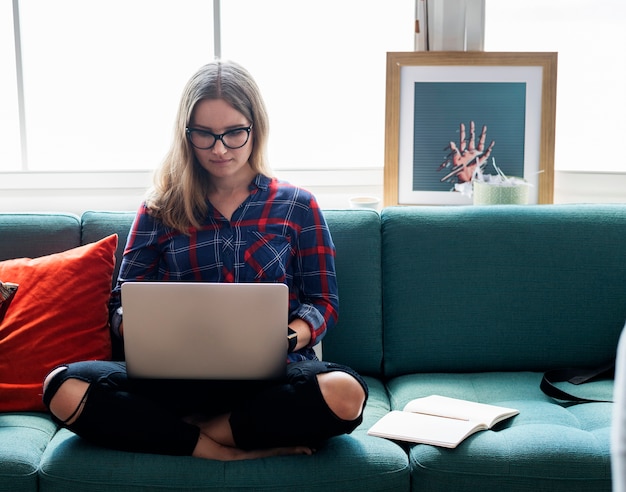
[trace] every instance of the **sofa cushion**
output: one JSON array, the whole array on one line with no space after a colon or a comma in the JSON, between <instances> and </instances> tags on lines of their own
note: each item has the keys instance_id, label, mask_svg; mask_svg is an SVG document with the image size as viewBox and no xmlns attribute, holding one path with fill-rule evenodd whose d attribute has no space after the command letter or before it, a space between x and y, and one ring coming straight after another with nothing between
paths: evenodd
<instances>
[{"instance_id":1,"label":"sofa cushion","mask_svg":"<svg viewBox=\"0 0 626 492\"><path fill-rule=\"evenodd\" d=\"M46 414L38 413L1 413L0 418L0 492L30 492L38 490L37 470L43 453L46 446L56 431L57 427Z\"/></svg>"},{"instance_id":2,"label":"sofa cushion","mask_svg":"<svg viewBox=\"0 0 626 492\"><path fill-rule=\"evenodd\" d=\"M193 458L122 452L98 447L90 444L64 429L56 435L44 453L39 471L41 490L52 492L127 491L131 490L170 491L219 491L224 490L251 491L270 490L274 492L299 490L326 492L330 490L349 492L405 491L409 489L409 475L408 458L404 450L394 443L369 436L365 433L369 426L389 409L387 394L382 382L365 377L370 389L370 400L364 416L364 423L351 434L330 439L312 456L291 456L232 462L223 462Z\"/></svg>"},{"instance_id":3,"label":"sofa cushion","mask_svg":"<svg viewBox=\"0 0 626 492\"><path fill-rule=\"evenodd\" d=\"M81 231L79 217L73 214L55 213L2 213L0 217L0 261L13 258L24 257L29 257L33 258L63 251L79 246Z\"/></svg>"},{"instance_id":4,"label":"sofa cushion","mask_svg":"<svg viewBox=\"0 0 626 492\"><path fill-rule=\"evenodd\" d=\"M423 444L409 445L413 490L418 491L443 490L492 492L522 490L578 491L610 491L610 434L612 403L591 403L575 405L560 404L543 394L539 388L542 373L532 372L488 372L484 373L454 374L440 373L406 375L390 380L388 386L392 409L401 409L410 399L436 394L519 409L519 415L500 423L492 430L479 432L467 438L456 449L447 449ZM611 399L613 383L607 379L576 387L578 393L586 397Z\"/></svg>"},{"instance_id":5,"label":"sofa cushion","mask_svg":"<svg viewBox=\"0 0 626 492\"><path fill-rule=\"evenodd\" d=\"M348 365L363 374L380 375L382 364L382 297L380 221L379 213L372 210L333 210L324 212L336 249L336 267L339 295L339 319L335 328L328 334L323 343L323 353L324 359Z\"/></svg>"},{"instance_id":6,"label":"sofa cushion","mask_svg":"<svg viewBox=\"0 0 626 492\"><path fill-rule=\"evenodd\" d=\"M122 258L128 234L136 214L129 211L85 211L81 217L82 232L81 239L81 244L88 244L99 240L104 237L117 233L119 239L118 246L116 250L116 263L112 279L112 287L116 284L118 273Z\"/></svg>"},{"instance_id":7,"label":"sofa cushion","mask_svg":"<svg viewBox=\"0 0 626 492\"><path fill-rule=\"evenodd\" d=\"M0 411L45 410L41 400L41 385L46 374L57 365L77 360L110 358L111 345L108 324L108 302L110 295L111 276L115 262L114 254L117 244L117 235L112 235L100 241L59 253L33 259L24 258L0 261L0 278L20 285L0 327Z\"/></svg>"},{"instance_id":8,"label":"sofa cushion","mask_svg":"<svg viewBox=\"0 0 626 492\"><path fill-rule=\"evenodd\" d=\"M626 315L626 207L615 205L557 205L523 206L506 205L479 207L392 207L382 211L385 375L394 376L415 372L467 372L521 370L541 371L562 367L596 367L613 357Z\"/></svg>"}]
</instances>

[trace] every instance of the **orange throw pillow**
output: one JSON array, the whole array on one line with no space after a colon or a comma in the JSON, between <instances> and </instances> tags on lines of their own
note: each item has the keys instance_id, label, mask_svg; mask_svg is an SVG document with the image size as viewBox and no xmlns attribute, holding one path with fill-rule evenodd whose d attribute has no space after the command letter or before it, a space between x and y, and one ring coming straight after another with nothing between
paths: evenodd
<instances>
[{"instance_id":1,"label":"orange throw pillow","mask_svg":"<svg viewBox=\"0 0 626 492\"><path fill-rule=\"evenodd\" d=\"M19 284L18 289L0 324L0 411L46 411L42 401L42 383L47 373L58 365L81 360L111 359L111 343L108 319L108 308L118 237L114 234L99 241L59 253L33 259L27 258L13 259L0 262L0 280Z\"/></svg>"}]
</instances>

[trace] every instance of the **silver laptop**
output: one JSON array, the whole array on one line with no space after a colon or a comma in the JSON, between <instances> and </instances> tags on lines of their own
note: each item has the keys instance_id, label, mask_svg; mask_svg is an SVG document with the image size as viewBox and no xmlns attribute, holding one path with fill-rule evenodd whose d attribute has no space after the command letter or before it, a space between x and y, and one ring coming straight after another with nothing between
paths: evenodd
<instances>
[{"instance_id":1,"label":"silver laptop","mask_svg":"<svg viewBox=\"0 0 626 492\"><path fill-rule=\"evenodd\" d=\"M126 282L121 287L123 312L124 347L128 373L130 377L168 379L256 380L280 377L285 372L287 353L288 289L285 284L275 283Z\"/></svg>"}]
</instances>

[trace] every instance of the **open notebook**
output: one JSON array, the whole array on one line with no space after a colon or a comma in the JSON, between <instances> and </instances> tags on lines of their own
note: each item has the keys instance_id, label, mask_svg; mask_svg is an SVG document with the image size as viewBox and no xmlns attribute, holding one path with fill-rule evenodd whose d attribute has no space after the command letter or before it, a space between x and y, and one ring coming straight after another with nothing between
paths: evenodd
<instances>
[{"instance_id":1,"label":"open notebook","mask_svg":"<svg viewBox=\"0 0 626 492\"><path fill-rule=\"evenodd\" d=\"M427 397L414 399L407 403L402 411L394 410L387 413L369 429L368 434L393 440L421 443L450 448L454 448L471 435L477 432L492 429L495 424L519 414L517 409L481 403L436 395L432 395Z\"/></svg>"}]
</instances>

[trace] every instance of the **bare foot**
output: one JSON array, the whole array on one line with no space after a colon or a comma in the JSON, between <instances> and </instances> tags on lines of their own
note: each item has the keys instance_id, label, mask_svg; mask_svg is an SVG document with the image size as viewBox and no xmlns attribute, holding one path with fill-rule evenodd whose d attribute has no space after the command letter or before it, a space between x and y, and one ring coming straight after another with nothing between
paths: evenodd
<instances>
[{"instance_id":1,"label":"bare foot","mask_svg":"<svg viewBox=\"0 0 626 492\"><path fill-rule=\"evenodd\" d=\"M235 447L225 446L218 443L201 432L196 446L191 456L207 459L212 459L222 461L228 461L254 459L276 456L287 455L313 455L313 449L303 446L283 447L263 449L247 451Z\"/></svg>"}]
</instances>

